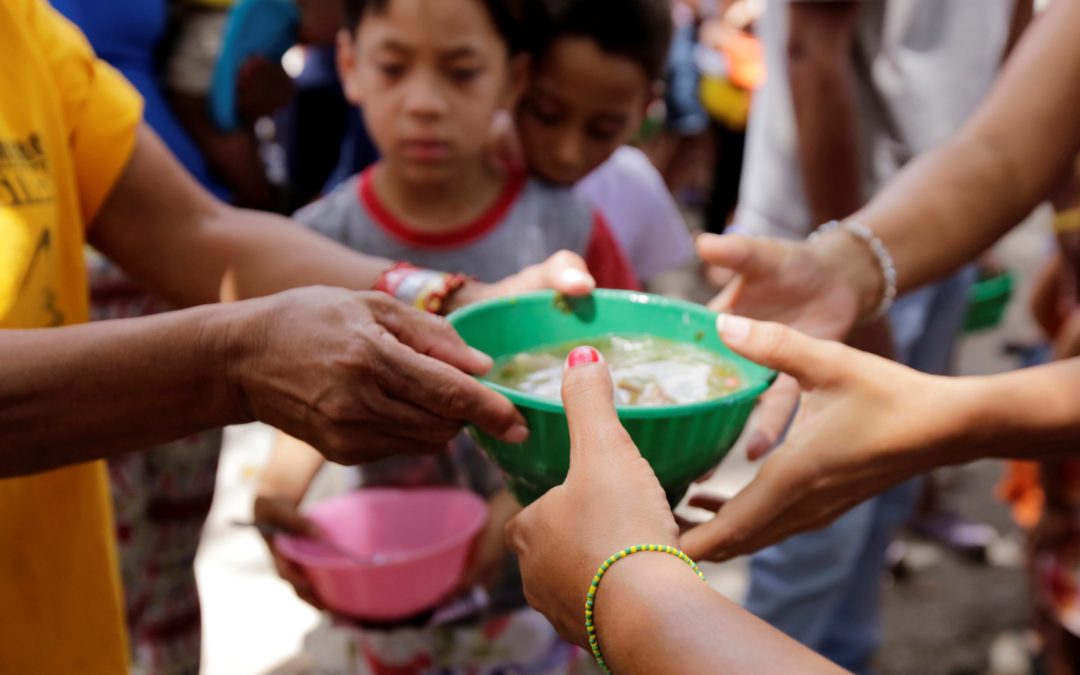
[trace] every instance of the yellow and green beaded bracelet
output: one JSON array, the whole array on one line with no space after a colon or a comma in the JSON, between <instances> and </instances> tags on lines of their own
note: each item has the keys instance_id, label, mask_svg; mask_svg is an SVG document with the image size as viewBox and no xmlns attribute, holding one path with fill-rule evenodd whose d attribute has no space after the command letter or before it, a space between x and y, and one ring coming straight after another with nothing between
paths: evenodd
<instances>
[{"instance_id":1,"label":"yellow and green beaded bracelet","mask_svg":"<svg viewBox=\"0 0 1080 675\"><path fill-rule=\"evenodd\" d=\"M611 672L602 655L598 642L595 626L593 622L593 610L596 594L601 581L608 570L618 561L636 553L645 552L659 552L675 556L689 566L702 581L706 581L704 576L694 561L682 551L672 546L651 544L644 544L632 546L622 550L608 558L601 564L588 589L585 605L585 624L588 640L592 653L600 667L607 673Z\"/></svg>"}]
</instances>

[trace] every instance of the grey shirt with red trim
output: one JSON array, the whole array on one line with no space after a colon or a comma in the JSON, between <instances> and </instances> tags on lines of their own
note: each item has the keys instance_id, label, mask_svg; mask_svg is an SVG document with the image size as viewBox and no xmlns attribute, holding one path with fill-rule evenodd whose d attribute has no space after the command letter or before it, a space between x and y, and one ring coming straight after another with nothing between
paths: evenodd
<instances>
[{"instance_id":1,"label":"grey shirt with red trim","mask_svg":"<svg viewBox=\"0 0 1080 675\"><path fill-rule=\"evenodd\" d=\"M585 255L593 233L594 215L592 207L571 190L550 186L522 177L512 177L494 206L474 222L458 228L446 235L424 235L413 232L387 212L373 191L370 170L343 183L325 197L297 212L294 219L330 238L366 254L413 263L421 267L450 272L460 272L487 283L499 281L564 249Z\"/></svg>"},{"instance_id":2,"label":"grey shirt with red trim","mask_svg":"<svg viewBox=\"0 0 1080 675\"><path fill-rule=\"evenodd\" d=\"M606 267L630 269L628 264L609 233L596 234L604 225L594 217L593 208L572 190L551 186L520 176L512 177L492 208L472 223L457 228L449 235L426 235L414 232L387 212L373 189L370 170L345 182L323 198L296 213L293 219L328 237L363 253L437 270L463 273L486 283L501 280L566 249L597 260ZM446 454L433 457L393 457L359 467L361 485L414 487L435 485L463 487L488 498L504 487L500 473L463 433L458 436ZM506 564L502 582L492 591L492 611L504 611L525 605L516 564L512 559Z\"/></svg>"}]
</instances>

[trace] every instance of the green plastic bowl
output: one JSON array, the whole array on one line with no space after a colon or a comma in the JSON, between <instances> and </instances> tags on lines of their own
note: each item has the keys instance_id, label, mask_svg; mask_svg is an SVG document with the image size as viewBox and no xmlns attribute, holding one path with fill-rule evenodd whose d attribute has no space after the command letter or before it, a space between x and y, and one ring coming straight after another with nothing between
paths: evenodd
<instances>
[{"instance_id":1,"label":"green plastic bowl","mask_svg":"<svg viewBox=\"0 0 1080 675\"><path fill-rule=\"evenodd\" d=\"M971 286L969 293L969 305L964 328L966 333L975 333L995 328L1001 325L1007 308L1013 294L1015 282L1014 275L1007 271L1002 274L981 280Z\"/></svg>"},{"instance_id":2,"label":"green plastic bowl","mask_svg":"<svg viewBox=\"0 0 1080 675\"><path fill-rule=\"evenodd\" d=\"M564 298L548 290L479 303L452 314L448 319L466 342L496 359L540 347L611 335L648 335L699 345L735 362L746 388L728 396L694 404L662 406L618 407L619 418L656 473L672 505L679 501L693 481L718 464L736 442L756 401L776 377L774 372L735 355L719 340L715 328L716 314L701 306L642 293L600 290L585 298ZM523 414L531 430L530 438L522 446L505 443L473 427L471 434L503 472L513 495L523 504L530 503L565 480L569 466L569 434L562 402L525 393L483 380L491 388L509 398Z\"/></svg>"}]
</instances>

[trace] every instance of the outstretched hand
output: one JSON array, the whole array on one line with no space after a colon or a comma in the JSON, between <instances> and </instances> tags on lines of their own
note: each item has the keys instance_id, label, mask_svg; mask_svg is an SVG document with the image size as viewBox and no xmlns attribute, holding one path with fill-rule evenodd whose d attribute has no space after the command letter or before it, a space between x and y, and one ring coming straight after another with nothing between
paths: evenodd
<instances>
[{"instance_id":1,"label":"outstretched hand","mask_svg":"<svg viewBox=\"0 0 1080 675\"><path fill-rule=\"evenodd\" d=\"M772 452L753 481L719 509L717 517L682 534L682 547L691 557L720 560L755 551L803 531L823 527L860 501L953 458L943 452L952 436L963 424L957 412L965 390L962 381L927 375L830 340L818 340L781 325L722 315L718 323L721 337L732 350L746 358L790 375L803 393L802 404L783 444Z\"/></svg>"},{"instance_id":2,"label":"outstretched hand","mask_svg":"<svg viewBox=\"0 0 1080 675\"><path fill-rule=\"evenodd\" d=\"M722 273L734 277L709 305L714 311L781 323L818 338L843 341L854 327L860 310L858 290L826 256L833 253L834 247L769 238L755 238L736 235L703 235L696 240L699 254L713 276ZM798 402L799 388L791 377L782 374L768 392L763 395L748 426L746 447L749 459L758 460L776 443L790 420ZM852 243L835 238L841 245Z\"/></svg>"}]
</instances>

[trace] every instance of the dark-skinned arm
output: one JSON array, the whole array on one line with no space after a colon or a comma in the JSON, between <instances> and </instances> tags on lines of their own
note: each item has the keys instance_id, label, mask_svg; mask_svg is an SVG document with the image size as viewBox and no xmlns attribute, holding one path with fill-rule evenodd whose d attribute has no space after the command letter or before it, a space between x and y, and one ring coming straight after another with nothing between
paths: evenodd
<instances>
[{"instance_id":1,"label":"dark-skinned arm","mask_svg":"<svg viewBox=\"0 0 1080 675\"><path fill-rule=\"evenodd\" d=\"M344 290L370 288L389 262L352 251L279 217L232 208L214 199L188 176L149 129L141 128L130 161L92 224L90 240L143 286L177 306L207 305L221 300L266 296L295 287L323 285L229 306L207 307L154 317L38 331L0 331L0 476L23 474L108 456L216 426L257 418L319 448L330 460L354 464L398 452L437 452L470 420L505 438L521 440L528 434L512 405L471 378L490 367L490 359L469 349L443 319L412 310L385 295ZM565 253L494 286L471 284L453 297L459 304L488 294L555 286L567 268L577 271L577 289L564 283L560 291L588 291L588 276L580 273L580 259Z\"/></svg>"},{"instance_id":2,"label":"dark-skinned arm","mask_svg":"<svg viewBox=\"0 0 1080 675\"><path fill-rule=\"evenodd\" d=\"M89 241L143 287L179 307L262 296L297 287L321 285L360 290L370 289L392 262L359 253L275 215L230 207L213 197L182 169L152 130L142 126L132 158L91 227ZM591 291L591 280L577 272L584 271L584 262L577 256L564 252L492 286L471 282L451 297L450 309L487 297L549 287L575 295ZM563 276L572 269L575 275Z\"/></svg>"},{"instance_id":3,"label":"dark-skinned arm","mask_svg":"<svg viewBox=\"0 0 1080 675\"><path fill-rule=\"evenodd\" d=\"M815 225L851 215L864 204L860 176L859 117L855 74L851 56L862 2L792 2L788 4L789 31L786 45L788 75L798 135L798 155L805 188Z\"/></svg>"}]
</instances>

